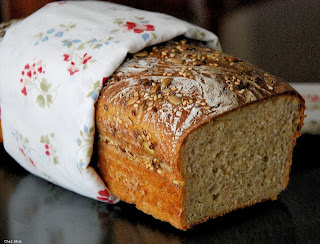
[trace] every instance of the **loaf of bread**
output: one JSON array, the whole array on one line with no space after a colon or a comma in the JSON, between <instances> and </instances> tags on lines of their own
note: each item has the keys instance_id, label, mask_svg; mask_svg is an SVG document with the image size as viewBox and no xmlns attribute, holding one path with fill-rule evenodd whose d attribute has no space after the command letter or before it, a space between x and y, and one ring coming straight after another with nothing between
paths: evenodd
<instances>
[{"instance_id":1,"label":"loaf of bread","mask_svg":"<svg viewBox=\"0 0 320 244\"><path fill-rule=\"evenodd\" d=\"M98 167L102 176L112 193L125 202L135 204L137 208L163 221L167 221L178 229L185 230L208 219L223 215L228 212L270 199L275 200L280 192L287 187L292 159L292 152L303 123L305 106L303 98L285 82L241 60L208 48L199 42L180 40L159 45L135 54L121 65L104 87L97 103L96 112L96 121L99 138L98 146L99 154Z\"/></svg>"}]
</instances>

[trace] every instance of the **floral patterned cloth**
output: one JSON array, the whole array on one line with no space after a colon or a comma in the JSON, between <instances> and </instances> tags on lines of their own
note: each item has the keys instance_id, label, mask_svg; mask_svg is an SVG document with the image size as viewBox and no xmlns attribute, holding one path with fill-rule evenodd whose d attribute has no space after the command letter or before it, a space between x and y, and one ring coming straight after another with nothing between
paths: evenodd
<instances>
[{"instance_id":1,"label":"floral patterned cloth","mask_svg":"<svg viewBox=\"0 0 320 244\"><path fill-rule=\"evenodd\" d=\"M180 35L205 41L214 49L220 49L218 38L213 34L201 28L167 15L139 10L111 3L93 1L69 2L54 2L47 5L29 17L9 28L0 46L0 101L2 117L1 119L4 139L4 146L7 152L26 169L36 175L56 184L85 196L102 201L113 203L119 201L109 191L95 170L89 165L93 150L95 126L94 113L96 100L104 83L120 65L128 53L134 53L148 46L169 40Z\"/></svg>"},{"instance_id":2,"label":"floral patterned cloth","mask_svg":"<svg viewBox=\"0 0 320 244\"><path fill-rule=\"evenodd\" d=\"M306 109L305 113L307 116L304 121L304 125L302 128L302 133L305 134L320 134L320 83L293 83L289 84L292 85L304 98L306 102Z\"/></svg>"}]
</instances>

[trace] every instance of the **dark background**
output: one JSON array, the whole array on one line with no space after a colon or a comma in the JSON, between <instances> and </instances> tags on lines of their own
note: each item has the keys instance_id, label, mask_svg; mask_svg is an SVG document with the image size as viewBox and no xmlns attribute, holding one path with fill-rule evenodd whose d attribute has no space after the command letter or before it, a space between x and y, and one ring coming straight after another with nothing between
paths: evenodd
<instances>
[{"instance_id":1,"label":"dark background","mask_svg":"<svg viewBox=\"0 0 320 244\"><path fill-rule=\"evenodd\" d=\"M142 9L166 13L188 21L212 31L219 36L224 51L250 62L267 71L285 79L289 82L320 82L320 0L314 0L192 0L112 0L114 2ZM18 18L28 16L51 0L1 0L1 18L3 22L13 18Z\"/></svg>"}]
</instances>

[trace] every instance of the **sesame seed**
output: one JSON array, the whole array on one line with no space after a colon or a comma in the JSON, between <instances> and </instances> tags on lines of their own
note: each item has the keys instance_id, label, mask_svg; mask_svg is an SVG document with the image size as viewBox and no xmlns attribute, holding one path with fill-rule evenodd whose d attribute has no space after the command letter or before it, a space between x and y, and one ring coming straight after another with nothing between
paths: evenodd
<instances>
[{"instance_id":1,"label":"sesame seed","mask_svg":"<svg viewBox=\"0 0 320 244\"><path fill-rule=\"evenodd\" d=\"M206 106L205 109L205 110L209 110L210 108L210 106Z\"/></svg>"}]
</instances>

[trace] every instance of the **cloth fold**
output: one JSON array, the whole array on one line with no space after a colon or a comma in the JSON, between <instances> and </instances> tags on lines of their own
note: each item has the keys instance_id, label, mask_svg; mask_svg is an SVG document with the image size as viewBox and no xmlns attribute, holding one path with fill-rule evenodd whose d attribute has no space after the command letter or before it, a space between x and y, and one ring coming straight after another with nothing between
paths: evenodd
<instances>
[{"instance_id":1,"label":"cloth fold","mask_svg":"<svg viewBox=\"0 0 320 244\"><path fill-rule=\"evenodd\" d=\"M181 35L207 42L210 47L220 51L220 46L217 36L201 28L167 15L139 10L112 3L93 1L52 2L29 17L9 28L0 46L0 92L1 118L5 150L22 166L32 173L53 183L85 196L114 204L119 200L111 194L97 173L90 165L93 147L95 128L95 104L104 83L122 63L128 53L134 53L148 46L167 41Z\"/></svg>"}]
</instances>

